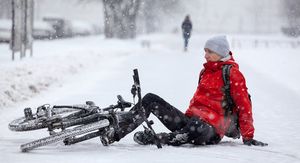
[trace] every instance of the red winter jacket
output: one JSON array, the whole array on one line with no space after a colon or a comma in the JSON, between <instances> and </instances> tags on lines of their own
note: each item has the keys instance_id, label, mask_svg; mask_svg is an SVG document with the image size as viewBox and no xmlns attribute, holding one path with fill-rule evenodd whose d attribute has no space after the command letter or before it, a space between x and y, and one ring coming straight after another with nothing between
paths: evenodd
<instances>
[{"instance_id":1,"label":"red winter jacket","mask_svg":"<svg viewBox=\"0 0 300 163\"><path fill-rule=\"evenodd\" d=\"M222 75L222 66L225 64L230 64L233 66L230 70L230 88L231 96L236 106L233 110L234 112L238 113L241 134L244 140L248 140L253 138L254 134L254 128L253 123L251 102L249 98L248 99L248 94L245 80L242 74L239 70L239 67L233 58L225 62L208 62L204 64L204 70L201 77L201 80L193 97L190 102L190 105L185 114L190 117L192 116L196 116L214 127L219 135L223 137L229 126L230 121L227 117L226 123L224 117L224 110L222 107L222 102L224 98L224 93L222 92L222 88L224 85Z\"/></svg>"}]
</instances>

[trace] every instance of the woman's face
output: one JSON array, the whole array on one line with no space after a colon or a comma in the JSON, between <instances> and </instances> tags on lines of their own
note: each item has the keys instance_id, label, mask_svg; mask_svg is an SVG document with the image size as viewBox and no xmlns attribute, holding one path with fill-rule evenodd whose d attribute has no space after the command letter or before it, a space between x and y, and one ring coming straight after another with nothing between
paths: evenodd
<instances>
[{"instance_id":1,"label":"woman's face","mask_svg":"<svg viewBox=\"0 0 300 163\"><path fill-rule=\"evenodd\" d=\"M205 50L205 57L206 61L216 62L221 60L219 59L223 58L222 57L218 55L214 52L207 48L203 49Z\"/></svg>"}]
</instances>

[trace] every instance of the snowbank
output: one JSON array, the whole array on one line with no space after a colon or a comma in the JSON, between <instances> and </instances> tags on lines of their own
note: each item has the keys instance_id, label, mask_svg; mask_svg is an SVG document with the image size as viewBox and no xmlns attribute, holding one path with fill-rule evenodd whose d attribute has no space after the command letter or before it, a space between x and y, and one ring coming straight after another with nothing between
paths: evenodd
<instances>
[{"instance_id":1,"label":"snowbank","mask_svg":"<svg viewBox=\"0 0 300 163\"><path fill-rule=\"evenodd\" d=\"M34 44L34 57L32 58L28 57L20 61L10 61L10 57L11 53L8 49L7 45L0 45L0 51L2 56L0 56L0 74L1 78L0 83L0 108L7 107L22 101L27 100L43 91L47 90L51 86L55 84L60 87L65 80L76 74L82 73L96 67L99 68L99 64L103 64L107 62L107 58L118 58L128 54L124 48L125 46L121 41L115 40L106 40L101 36L99 37L93 37L73 39L50 41L36 41ZM118 53L112 53L114 49L110 50L113 46L118 46L121 48L117 49ZM89 43L85 44L82 43L89 39ZM122 48L124 52L119 52ZM110 51L110 53L106 52Z\"/></svg>"},{"instance_id":2,"label":"snowbank","mask_svg":"<svg viewBox=\"0 0 300 163\"><path fill-rule=\"evenodd\" d=\"M99 61L100 55L86 54L90 56L85 59L79 56L75 57L74 55L70 56L66 55L61 57L57 57L52 60L38 60L30 61L28 60L17 65L13 67L9 67L1 66L1 70L0 75L2 79L1 80L0 91L1 89L0 98L0 108L28 99L46 89L53 84L58 82L61 84L62 80L67 77L82 71L82 69L86 67L95 65L98 59Z\"/></svg>"}]
</instances>

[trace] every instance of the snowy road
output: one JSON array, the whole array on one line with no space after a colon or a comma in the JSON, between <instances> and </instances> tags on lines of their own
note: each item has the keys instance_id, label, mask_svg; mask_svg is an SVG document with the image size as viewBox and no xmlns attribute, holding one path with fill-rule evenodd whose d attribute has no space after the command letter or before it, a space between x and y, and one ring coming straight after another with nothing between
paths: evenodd
<instances>
[{"instance_id":1,"label":"snowy road","mask_svg":"<svg viewBox=\"0 0 300 163\"><path fill-rule=\"evenodd\" d=\"M242 144L241 140L223 139L219 145L207 146L195 146L187 145L179 147L164 146L160 151L154 146L140 146L132 141L132 133L119 142L107 147L103 147L97 138L95 139L71 146L65 146L58 144L43 147L28 153L20 153L19 145L47 135L41 132L19 133L9 131L6 126L11 120L21 115L23 107L36 106L46 103L57 104L69 104L82 103L87 100L93 100L98 105L103 107L115 103L117 94L121 94L126 100L131 100L130 90L132 82L132 69L139 68L143 94L150 92L158 94L179 109L185 111L190 99L195 91L199 72L204 61L202 47L207 36L196 35L191 41L191 49L186 53L182 52L180 35L159 35L143 36L135 41L128 41L121 43L115 40L109 43L118 45L107 48L91 49L87 46L79 50L92 53L97 52L106 57L105 59L99 57L97 64L83 73L71 76L60 86L54 85L47 90L25 102L20 102L9 108L0 109L0 162L107 162L220 162L300 162L300 139L299 135L300 127L299 111L300 99L300 87L295 84L300 79L299 68L295 63L300 57L297 53L300 49L285 49L278 47L267 49L263 48L253 49L245 47L233 50L237 61L247 80L247 84L253 100L254 124L256 129L255 138L270 144L266 147L249 147ZM156 118L151 117L155 122L155 130L160 131L166 131ZM150 48L140 46L143 39L151 43ZM71 47L73 40L68 40L61 43L62 48L65 44ZM99 46L108 44L103 39L99 39ZM83 44L89 44L89 39L85 38ZM56 43L49 41L49 46ZM285 57L282 56L284 52L288 52ZM90 38L90 41L95 41L95 38ZM274 69L277 65L280 70Z\"/></svg>"}]
</instances>

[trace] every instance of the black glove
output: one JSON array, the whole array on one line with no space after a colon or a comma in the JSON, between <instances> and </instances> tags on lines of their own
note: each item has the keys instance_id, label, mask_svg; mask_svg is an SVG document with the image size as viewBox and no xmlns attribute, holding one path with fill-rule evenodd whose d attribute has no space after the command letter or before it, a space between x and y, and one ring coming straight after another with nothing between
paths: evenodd
<instances>
[{"instance_id":1,"label":"black glove","mask_svg":"<svg viewBox=\"0 0 300 163\"><path fill-rule=\"evenodd\" d=\"M258 141L254 139L251 139L247 140L243 140L243 142L245 145L252 146L250 145L259 146L266 146L269 144L265 143L264 143L260 141Z\"/></svg>"}]
</instances>

